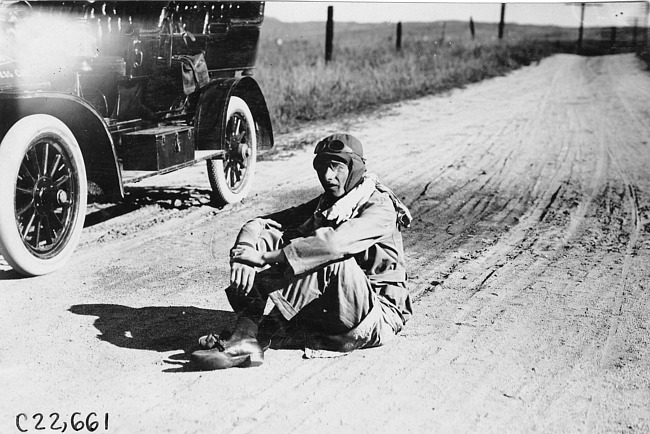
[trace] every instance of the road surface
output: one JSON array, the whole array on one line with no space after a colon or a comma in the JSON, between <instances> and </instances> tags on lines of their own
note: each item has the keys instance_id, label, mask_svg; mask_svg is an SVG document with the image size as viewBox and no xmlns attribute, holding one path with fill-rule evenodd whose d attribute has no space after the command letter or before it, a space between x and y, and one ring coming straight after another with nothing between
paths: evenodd
<instances>
[{"instance_id":1,"label":"road surface","mask_svg":"<svg viewBox=\"0 0 650 434\"><path fill-rule=\"evenodd\" d=\"M208 206L209 185L203 165L146 181L131 189L126 203L90 205L81 244L64 271L36 278L22 279L6 265L0 266L0 385L0 432L36 431L41 413L41 427L67 429L98 420L97 432L125 433L318 432L649 432L650 420L650 75L633 55L594 57L557 55L526 68L445 94L388 106L371 115L318 124L277 138L278 149L259 163L252 195L243 203L219 209ZM228 282L227 253L240 226L249 218L312 198L321 191L311 165L312 146L319 137L344 129L364 142L369 168L411 208L415 222L404 234L416 315L390 345L337 358L305 360L299 350L269 350L261 367L210 372L187 372L187 351L201 334L230 326L234 318L222 290Z\"/></svg>"}]
</instances>

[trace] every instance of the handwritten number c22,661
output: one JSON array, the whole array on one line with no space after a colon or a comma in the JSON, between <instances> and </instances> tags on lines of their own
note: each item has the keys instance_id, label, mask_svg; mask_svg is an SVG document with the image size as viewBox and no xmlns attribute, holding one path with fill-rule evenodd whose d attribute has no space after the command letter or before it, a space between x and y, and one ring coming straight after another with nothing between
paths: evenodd
<instances>
[{"instance_id":1,"label":"handwritten number c22,661","mask_svg":"<svg viewBox=\"0 0 650 434\"><path fill-rule=\"evenodd\" d=\"M94 432L102 428L107 432L109 428L109 413L103 413L103 426L100 425L101 416L94 412L89 413L85 415L80 412L72 413L68 421L56 412L49 414L50 424L47 428L47 421L44 422L44 415L41 413L36 413L31 416L31 420L27 414L21 413L16 416L16 428L22 433L30 431L30 428L37 431L42 431L47 429L64 432L69 428L74 431L78 432L83 430L89 432Z\"/></svg>"}]
</instances>

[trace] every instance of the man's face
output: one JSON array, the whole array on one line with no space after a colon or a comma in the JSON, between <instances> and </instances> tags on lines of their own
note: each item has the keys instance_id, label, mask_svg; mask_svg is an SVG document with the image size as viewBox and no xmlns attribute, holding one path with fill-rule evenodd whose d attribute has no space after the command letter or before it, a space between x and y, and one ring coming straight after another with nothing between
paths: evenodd
<instances>
[{"instance_id":1,"label":"man's face","mask_svg":"<svg viewBox=\"0 0 650 434\"><path fill-rule=\"evenodd\" d=\"M335 198L339 198L345 194L345 185L349 174L349 170L346 164L338 161L322 161L315 168L320 182L326 193Z\"/></svg>"}]
</instances>

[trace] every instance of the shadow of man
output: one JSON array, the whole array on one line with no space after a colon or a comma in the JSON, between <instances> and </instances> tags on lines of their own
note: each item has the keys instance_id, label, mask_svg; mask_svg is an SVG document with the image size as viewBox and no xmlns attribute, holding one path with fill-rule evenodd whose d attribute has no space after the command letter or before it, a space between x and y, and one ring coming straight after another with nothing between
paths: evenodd
<instances>
[{"instance_id":1,"label":"shadow of man","mask_svg":"<svg viewBox=\"0 0 650 434\"><path fill-rule=\"evenodd\" d=\"M232 329L236 319L236 314L232 312L204 309L188 306L152 307L135 308L127 306L112 304L81 304L70 307L69 311L78 315L97 316L94 325L99 331L97 338L123 348L157 351L162 353L181 349L182 353L172 355L170 359L179 361L177 363L166 361L166 363L181 365L180 369L172 370L167 372L175 372L184 371L185 363L181 360L187 360L191 352L196 349L198 337L211 333Z\"/></svg>"}]
</instances>

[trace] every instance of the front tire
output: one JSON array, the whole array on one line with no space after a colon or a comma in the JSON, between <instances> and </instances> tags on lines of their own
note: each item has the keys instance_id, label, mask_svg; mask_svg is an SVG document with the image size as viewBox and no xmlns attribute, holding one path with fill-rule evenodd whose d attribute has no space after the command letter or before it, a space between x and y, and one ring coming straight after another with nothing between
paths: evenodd
<instances>
[{"instance_id":1,"label":"front tire","mask_svg":"<svg viewBox=\"0 0 650 434\"><path fill-rule=\"evenodd\" d=\"M15 270L24 275L33 276L46 274L61 268L72 254L78 243L84 224L87 200L87 187L86 172L82 154L74 136L65 124L53 116L38 114L25 117L14 124L0 143L0 253Z\"/></svg>"},{"instance_id":2,"label":"front tire","mask_svg":"<svg viewBox=\"0 0 650 434\"><path fill-rule=\"evenodd\" d=\"M247 196L252 186L257 155L257 135L253 116L247 104L242 98L232 96L229 101L227 109L227 120L224 141L224 155L222 159L207 160L208 175L213 192L213 201L219 204L237 203Z\"/></svg>"}]
</instances>

